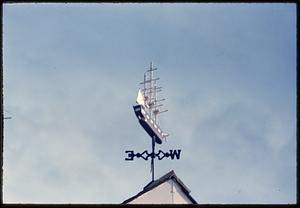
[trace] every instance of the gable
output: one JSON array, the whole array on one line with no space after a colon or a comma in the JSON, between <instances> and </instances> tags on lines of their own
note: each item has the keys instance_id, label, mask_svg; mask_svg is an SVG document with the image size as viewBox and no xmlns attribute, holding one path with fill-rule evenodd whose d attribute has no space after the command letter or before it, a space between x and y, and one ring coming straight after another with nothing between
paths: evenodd
<instances>
[{"instance_id":1,"label":"gable","mask_svg":"<svg viewBox=\"0 0 300 208\"><path fill-rule=\"evenodd\" d=\"M128 199L122 202L122 204L179 204L197 204L196 200L190 195L190 191L186 185L178 178L173 170L172 170L166 174L158 179L150 182L144 187L142 191Z\"/></svg>"},{"instance_id":2,"label":"gable","mask_svg":"<svg viewBox=\"0 0 300 208\"><path fill-rule=\"evenodd\" d=\"M182 189L179 185L176 180L172 179L169 179L152 189L147 192L146 192L132 200L132 201L128 202L128 204L191 204L193 203L186 195L182 190Z\"/></svg>"}]
</instances>

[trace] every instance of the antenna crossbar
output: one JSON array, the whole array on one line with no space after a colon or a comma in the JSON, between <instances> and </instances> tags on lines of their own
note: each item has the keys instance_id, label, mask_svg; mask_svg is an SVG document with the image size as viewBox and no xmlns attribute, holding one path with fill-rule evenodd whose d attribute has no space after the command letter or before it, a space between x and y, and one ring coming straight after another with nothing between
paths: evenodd
<instances>
[{"instance_id":1,"label":"antenna crossbar","mask_svg":"<svg viewBox=\"0 0 300 208\"><path fill-rule=\"evenodd\" d=\"M152 68L148 70L145 72L149 72L157 70L157 68Z\"/></svg>"},{"instance_id":2,"label":"antenna crossbar","mask_svg":"<svg viewBox=\"0 0 300 208\"><path fill-rule=\"evenodd\" d=\"M154 105L155 108L163 106L163 104L157 104L159 105Z\"/></svg>"},{"instance_id":3,"label":"antenna crossbar","mask_svg":"<svg viewBox=\"0 0 300 208\"><path fill-rule=\"evenodd\" d=\"M153 79L149 79L142 82L139 84L151 83L153 81L159 80L159 78L151 78Z\"/></svg>"},{"instance_id":4,"label":"antenna crossbar","mask_svg":"<svg viewBox=\"0 0 300 208\"><path fill-rule=\"evenodd\" d=\"M162 87L158 87L154 86L155 87L151 87L142 89L142 91L150 90L151 89L158 90L162 89Z\"/></svg>"},{"instance_id":5,"label":"antenna crossbar","mask_svg":"<svg viewBox=\"0 0 300 208\"><path fill-rule=\"evenodd\" d=\"M161 102L165 100L164 97L163 99L157 100L155 101L157 102Z\"/></svg>"},{"instance_id":6,"label":"antenna crossbar","mask_svg":"<svg viewBox=\"0 0 300 208\"><path fill-rule=\"evenodd\" d=\"M162 111L156 111L158 112L154 114L159 114L167 112L169 110L166 110Z\"/></svg>"}]
</instances>

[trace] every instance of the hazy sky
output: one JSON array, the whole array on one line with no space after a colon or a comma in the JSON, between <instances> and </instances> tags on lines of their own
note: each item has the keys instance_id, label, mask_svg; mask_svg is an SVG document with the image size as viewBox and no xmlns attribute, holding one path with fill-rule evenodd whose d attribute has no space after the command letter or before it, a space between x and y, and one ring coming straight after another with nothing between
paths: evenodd
<instances>
[{"instance_id":1,"label":"hazy sky","mask_svg":"<svg viewBox=\"0 0 300 208\"><path fill-rule=\"evenodd\" d=\"M143 74L151 61L157 66L166 107L169 111L162 116L162 129L170 134L168 142L156 147L165 151L172 149L182 149L181 159L156 161L156 179L172 169L191 191L191 195L200 203L296 203L296 4L105 4L36 4L3 4L3 34L4 100L5 116L12 116L12 120L5 120L4 135L4 171L3 186L4 202L49 203L119 203L138 193L151 180L150 163L143 160L125 161L125 150L143 151L151 148L150 138L139 125L132 109Z\"/></svg>"}]
</instances>

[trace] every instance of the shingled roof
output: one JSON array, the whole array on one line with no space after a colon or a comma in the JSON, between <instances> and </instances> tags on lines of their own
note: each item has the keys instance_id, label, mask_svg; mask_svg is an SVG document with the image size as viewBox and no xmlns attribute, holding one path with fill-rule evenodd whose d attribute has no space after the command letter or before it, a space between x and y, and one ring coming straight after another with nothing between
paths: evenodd
<instances>
[{"instance_id":1,"label":"shingled roof","mask_svg":"<svg viewBox=\"0 0 300 208\"><path fill-rule=\"evenodd\" d=\"M172 179L177 182L183 192L189 198L193 204L197 204L196 200L192 198L192 197L190 194L189 195L190 191L182 181L178 178L173 170L172 170L160 178L156 180L152 181L143 188L143 190L134 196L122 202L122 204L126 204L140 196L147 192L151 190L170 179Z\"/></svg>"}]
</instances>

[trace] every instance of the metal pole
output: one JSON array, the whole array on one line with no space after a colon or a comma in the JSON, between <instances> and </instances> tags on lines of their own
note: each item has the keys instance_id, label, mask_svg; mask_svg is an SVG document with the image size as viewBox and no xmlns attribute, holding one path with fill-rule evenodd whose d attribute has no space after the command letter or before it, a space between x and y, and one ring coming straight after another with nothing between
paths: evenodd
<instances>
[{"instance_id":1,"label":"metal pole","mask_svg":"<svg viewBox=\"0 0 300 208\"><path fill-rule=\"evenodd\" d=\"M150 88L149 86L150 90L150 97L149 101L150 103L149 110L150 118L152 118L152 104L151 106L152 100L152 81L153 83L152 76L153 76L152 69L152 62L150 62L150 69L149 74L150 72L149 76L150 74L150 84L149 82Z\"/></svg>"},{"instance_id":2,"label":"metal pole","mask_svg":"<svg viewBox=\"0 0 300 208\"><path fill-rule=\"evenodd\" d=\"M152 181L154 181L154 165L155 151L155 137L156 136L152 137L152 148L151 163L152 177Z\"/></svg>"}]
</instances>

